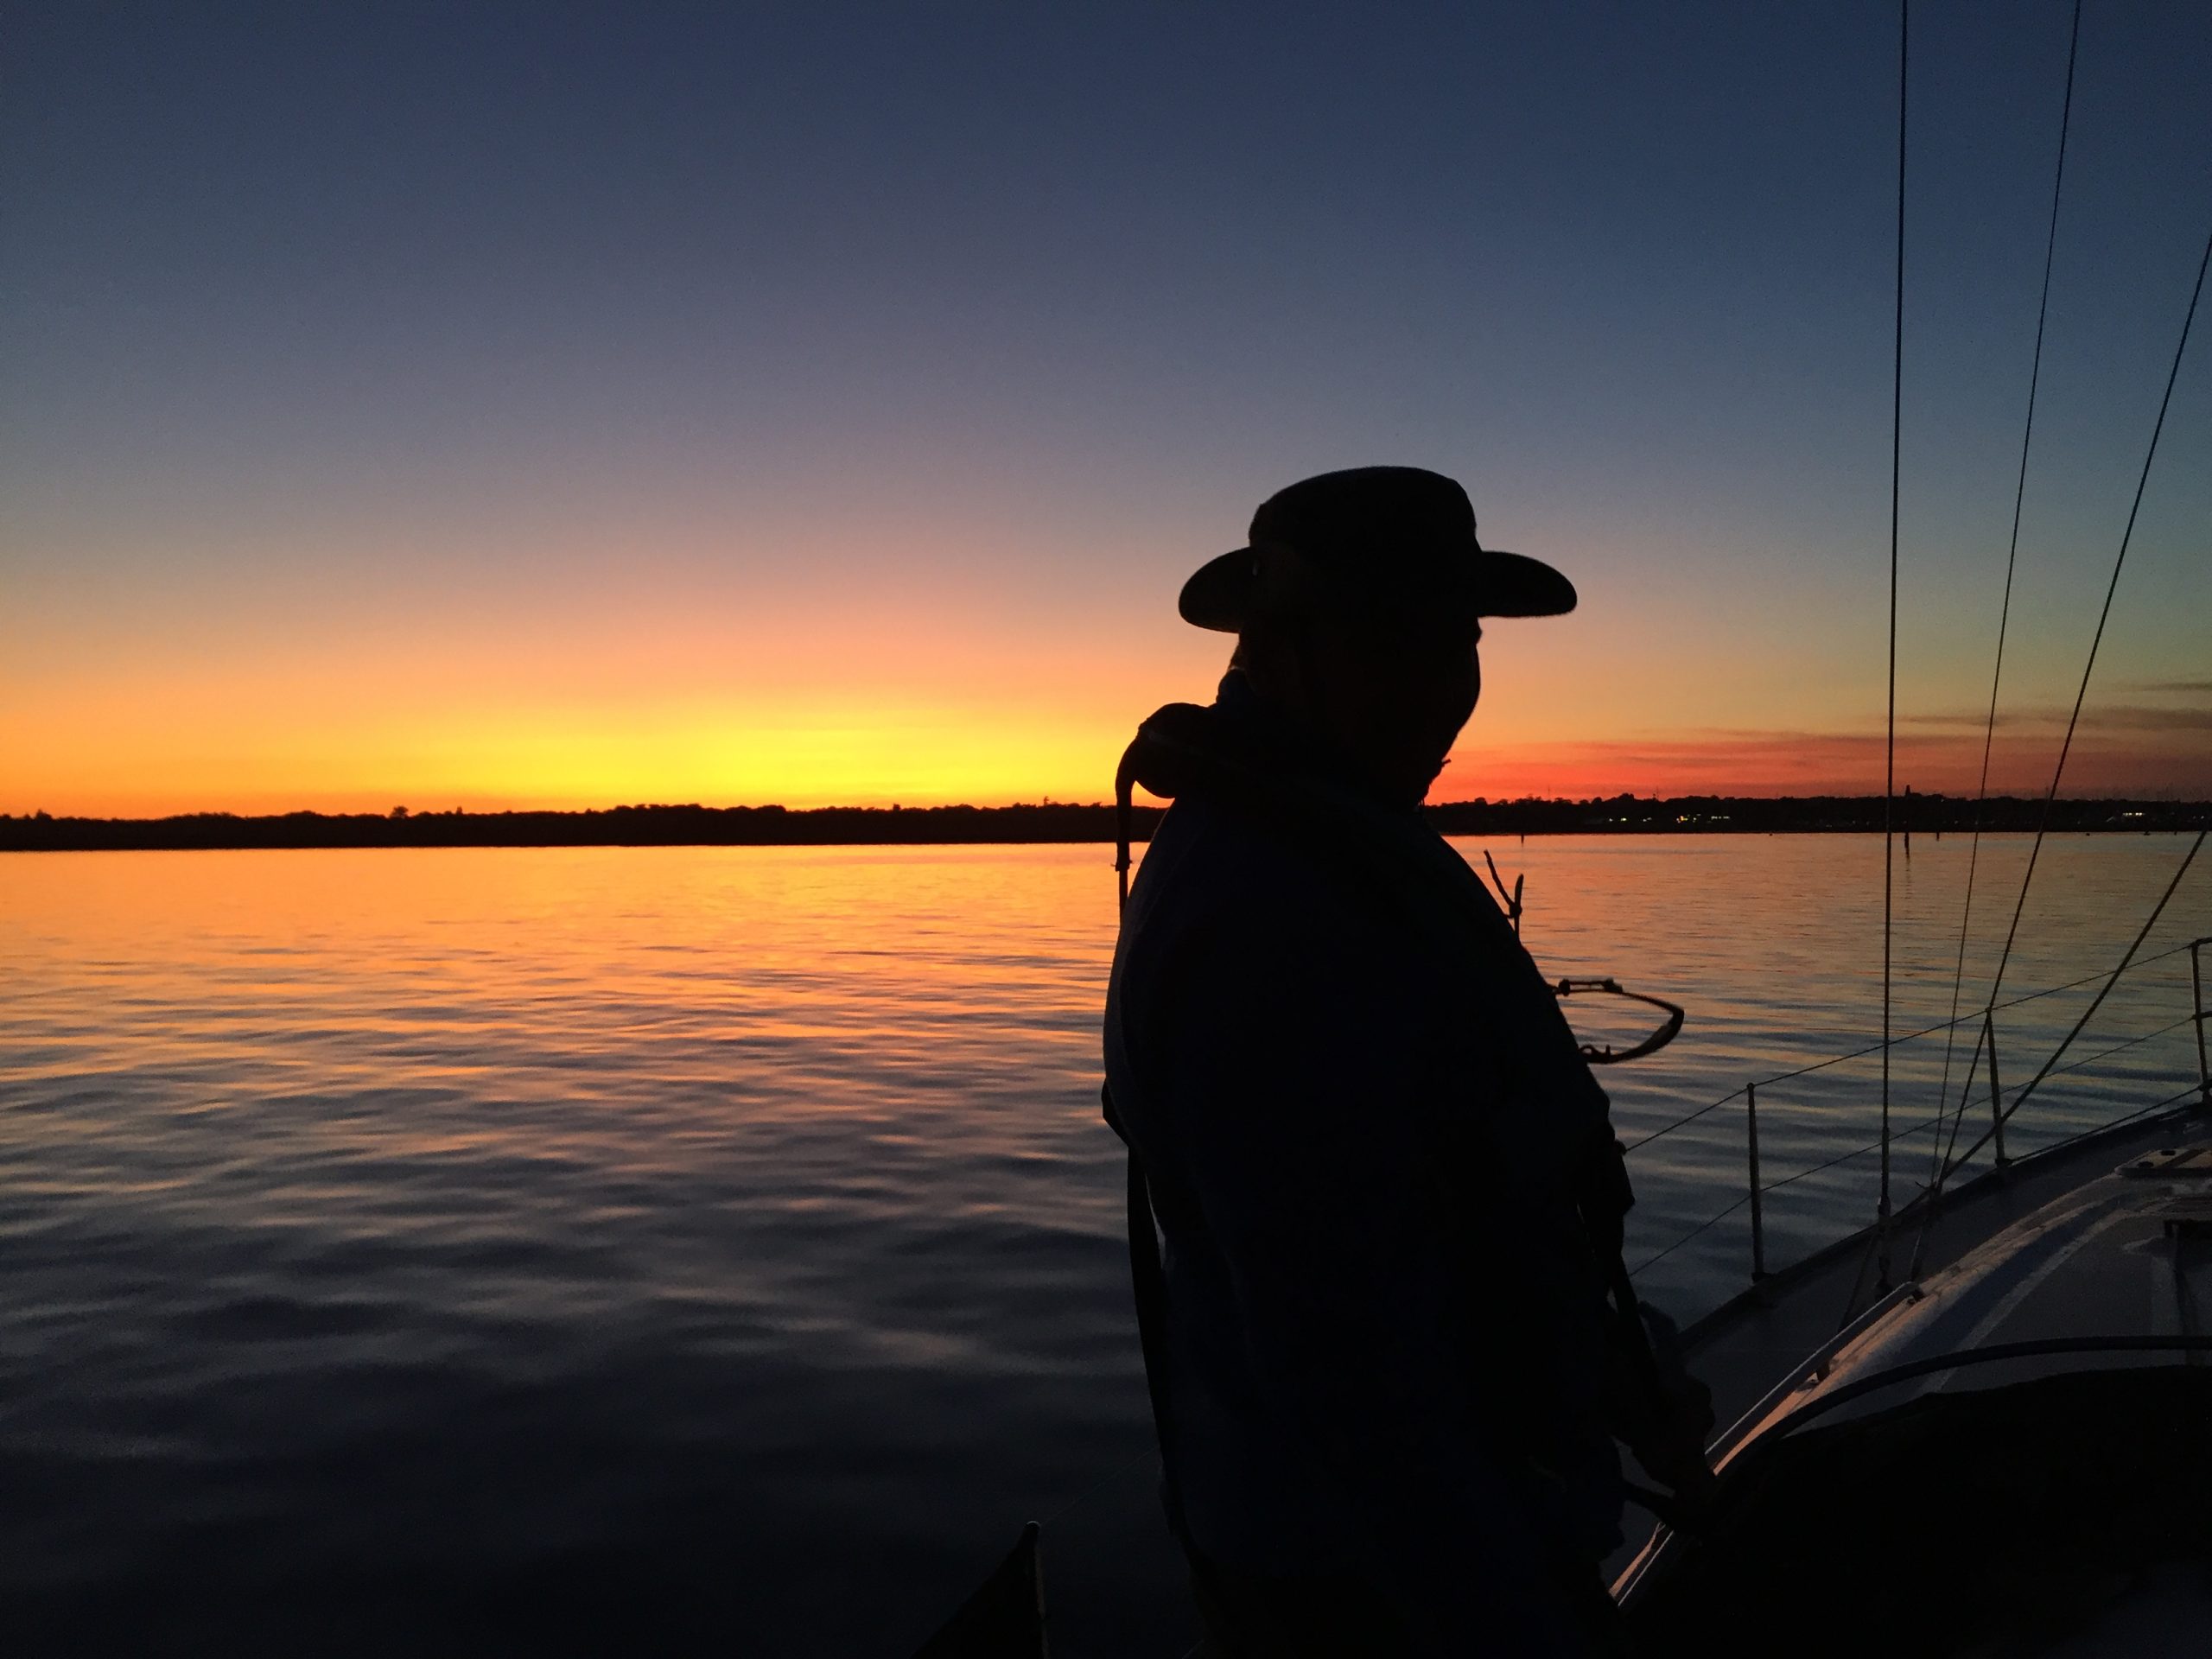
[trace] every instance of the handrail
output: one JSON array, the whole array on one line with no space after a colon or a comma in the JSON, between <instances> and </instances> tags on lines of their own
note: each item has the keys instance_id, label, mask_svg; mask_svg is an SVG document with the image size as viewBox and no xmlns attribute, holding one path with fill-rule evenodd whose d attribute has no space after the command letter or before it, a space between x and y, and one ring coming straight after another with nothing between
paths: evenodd
<instances>
[{"instance_id":1,"label":"handrail","mask_svg":"<svg viewBox=\"0 0 2212 1659\"><path fill-rule=\"evenodd\" d=\"M1975 1366L2056 1357L2116 1353L2180 1353L2190 1356L2212 1351L2212 1335L2125 1335L2042 1338L1951 1351L1901 1363L1840 1384L1796 1410L1757 1442L1772 1446L1808 1423L1868 1394L1926 1376Z\"/></svg>"},{"instance_id":2,"label":"handrail","mask_svg":"<svg viewBox=\"0 0 2212 1659\"><path fill-rule=\"evenodd\" d=\"M2174 1094L2115 1118L2082 1129L2051 1144L2045 1151L2056 1151L2144 1117L2153 1116L2200 1094L2202 1084L2193 1084ZM1752 1194L1749 1191L1629 1270L1631 1277L1640 1274L1749 1204ZM1878 1139L1836 1155L1756 1189L1763 1196L1878 1150L1882 1143ZM1892 1141L1905 1139L1948 1122L1948 1114L1940 1114L1892 1135ZM2125 1048L2169 1033L2189 1021L2183 1020L2119 1046ZM1924 1189L1906 1205L1916 1202L1929 1189Z\"/></svg>"},{"instance_id":3,"label":"handrail","mask_svg":"<svg viewBox=\"0 0 2212 1659\"><path fill-rule=\"evenodd\" d=\"M2127 970L2136 951L2176 890L2211 831L2201 831L2121 962L2035 1077L1993 1118L1992 1128L1955 1160L1947 1148L1942 1168L1938 1172L1933 1188L1939 1196L1950 1173L1966 1163L1993 1135L2001 1132L2003 1123L2016 1115L2100 1008L2107 996ZM2196 947L2204 941L2191 941L2192 963L2196 959ZM2202 1016L2202 1006L2193 1008L2191 1013ZM2212 252L2212 241L2208 241L2208 252Z\"/></svg>"},{"instance_id":4,"label":"handrail","mask_svg":"<svg viewBox=\"0 0 2212 1659\"><path fill-rule=\"evenodd\" d=\"M1968 1155L2001 1132L2003 1125L2036 1086L2051 1077L2075 1072L2192 1025L2195 1028L2198 1076L2196 1084L2149 1106L2054 1142L2052 1151L2085 1137L2178 1104L2195 1094L2202 1108L2212 1110L2212 1063L2208 1063L2205 1034L2212 1013L2205 1007L2202 956L2212 935L2181 943L2148 957L2135 957L2133 947L2118 969L2032 992L1880 1045L1861 1048L1780 1074L1755 1080L1629 1144L1630 1153L1738 1098L1745 1100L1749 1182L1741 1195L1629 1269L1631 1277L1643 1274L1747 1205L1752 1210L1751 1274L1755 1286L1766 1274L1763 1200L1766 1195L1928 1129L1940 1133L1951 1113L1941 1101L1936 1116L1898 1132L1885 1128L1884 1136L1770 1182L1761 1180L1757 1103L1758 1090L1955 1027L1967 1020L1990 1020L1994 1011L2104 980L2097 997L2030 1084L2006 1106L1998 1104L1993 1074L1993 1128L1968 1151ZM2125 973L2185 953L2190 957L2190 1009L2184 1016L2062 1065L2057 1061ZM1930 1181L1910 1203L1933 1199L1942 1185L1941 1178ZM1967 1160L1943 1160L1946 1177ZM1999 1156L2000 1168L2011 1160Z\"/></svg>"},{"instance_id":5,"label":"handrail","mask_svg":"<svg viewBox=\"0 0 2212 1659\"><path fill-rule=\"evenodd\" d=\"M1559 979L1551 988L1562 1001L1575 995L1597 993L1615 995L1662 1010L1667 1017L1650 1034L1630 1047L1617 1052L1609 1045L1585 1043L1578 1045L1581 1056L1591 1065L1615 1065L1645 1058L1668 1046L1681 1032L1686 1013L1681 1006L1657 996L1626 990L1614 977L1568 977Z\"/></svg>"},{"instance_id":6,"label":"handrail","mask_svg":"<svg viewBox=\"0 0 2212 1659\"><path fill-rule=\"evenodd\" d=\"M2194 1089L2186 1089L2133 1113L2126 1113L2107 1123L2100 1123L2060 1141L2054 1146L2069 1146L2087 1135L2093 1135L2139 1117L2176 1105L2195 1094L2206 1109L2212 1109L2212 1065L2205 1056L2205 1024L2212 1021L2212 1011L2208 1011L2203 1003L2203 966L2201 963L2201 954L2208 944L2212 944L2212 935L2195 938L2144 957L2134 957L2134 947L2141 944L2141 932L2117 967L2108 973L2088 973L2066 984L2058 984L2026 994L2012 1000L1967 1015L1967 1020L1984 1019L1984 1027L1993 1016L1996 1007L2016 1007L2023 1002L2033 1002L2034 999L2089 984L2096 980L2104 980L2104 988L2098 988L2097 996L2029 1084L2029 1088L2019 1091L2009 1106L1999 1106L1995 1090L1995 1070L1991 1075L1991 1109L1994 1112L1990 1132L1967 1150L1967 1155L1955 1163L1948 1157L1942 1158L1942 1174L1934 1177L1911 1200L1911 1204L1918 1204L1923 1200L1934 1205L1939 1199L1944 1179L1993 1137L1998 1137L1999 1169L2009 1160L2002 1156L2002 1135L2005 1120L2018 1111L2024 1102L2039 1084L2094 1065L2115 1055L2173 1033L2183 1027L2195 1027L2196 1030L2196 1083ZM1635 1150L1688 1123L1691 1123L1712 1110L1740 1097L1745 1103L1745 1154L1750 1163L1750 1183L1743 1194L1713 1212L1662 1249L1657 1249L1629 1270L1631 1278L1661 1263L1692 1241L1714 1228L1745 1205L1752 1209L1752 1281L1754 1285L1765 1277L1765 1215L1761 1203L1767 1194L1833 1168L1840 1164L1847 1164L1855 1157L1863 1157L1869 1153L1878 1153L1893 1141L1932 1128L1938 1134L1938 1145L1944 1123L1952 1116L1942 1102L1938 1102L1936 1116L1895 1133L1885 1121L1880 1139L1874 1139L1866 1146L1857 1146L1846 1153L1839 1153L1791 1174L1786 1174L1777 1181L1762 1181L1758 1177L1758 1088L1805 1076L1843 1062L1847 1059L1857 1059L1873 1052L1873 1048L1892 1048L1901 1042L1911 1042L1917 1038L1923 1038L1959 1024L1958 1020L1948 1020L1945 1023L1892 1039L1885 1044L1874 1044L1872 1048L1857 1048L1850 1053L1844 1053L1803 1066L1773 1077L1758 1077L1707 1106L1700 1106L1693 1113L1689 1113L1632 1142L1626 1150ZM2190 957L2190 1011L2178 1020L2171 1020L2168 1023L2113 1044L2064 1066L2059 1064L2059 1055L2063 1055L2082 1032L2113 988L2130 969L2148 967L2154 963L2164 963L2164 958L2180 955L2187 950ZM2159 898L2159 905L2143 927L2145 933L2159 914L2181 880L2181 872L2188 872L2190 861L2195 861L2197 848L2203 844L2203 836L2199 836L2188 858L2181 863L2181 869L2165 891L2165 896ZM1960 1099L1960 1110L1964 1110L1964 1094ZM1916 1249L1912 1259L1917 1263L1920 1254ZM1995 1055L1991 1055L1991 1066L1995 1066Z\"/></svg>"},{"instance_id":7,"label":"handrail","mask_svg":"<svg viewBox=\"0 0 2212 1659\"><path fill-rule=\"evenodd\" d=\"M2045 1074L2046 1078L2063 1076L2085 1068L2120 1052L2169 1034L2193 1023L2195 1016L2185 1015L2175 1021L2132 1038L2063 1066L2053 1068Z\"/></svg>"},{"instance_id":8,"label":"handrail","mask_svg":"<svg viewBox=\"0 0 2212 1659\"><path fill-rule=\"evenodd\" d=\"M1894 1047L1963 1025L1978 1022L1991 1014L2092 983L2109 976L2105 969L1972 1010L1965 1015L1891 1038L1886 1046ZM1745 1087L1740 1087L1654 1129L1629 1143L1626 1149L1631 1153L1744 1096ZM1753 1080L1758 1087L1785 1082L1879 1052L1885 1045L1878 1041L1797 1068ZM2130 970L2141 969L2177 955L2212 944L2212 936L2179 944L2131 963Z\"/></svg>"}]
</instances>

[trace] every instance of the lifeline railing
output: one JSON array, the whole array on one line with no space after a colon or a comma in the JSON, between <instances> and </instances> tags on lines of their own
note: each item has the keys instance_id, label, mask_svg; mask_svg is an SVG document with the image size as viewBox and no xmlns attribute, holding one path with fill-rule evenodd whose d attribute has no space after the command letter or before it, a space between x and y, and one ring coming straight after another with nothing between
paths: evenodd
<instances>
[{"instance_id":1,"label":"lifeline railing","mask_svg":"<svg viewBox=\"0 0 2212 1659\"><path fill-rule=\"evenodd\" d=\"M1754 1285L1770 1276L1767 1258L1766 1201L1768 1195L1882 1149L1882 1138L1845 1150L1770 1182L1763 1179L1758 1109L1760 1091L1934 1035L1979 1026L1987 1060L1989 1129L1980 1139L1991 1147L1993 1166L2002 1171L2012 1161L2005 1146L2004 1127L2035 1085L2076 1071L2194 1026L2196 1082L2177 1093L2082 1131L2093 1134L2172 1108L2195 1096L2201 1109L2212 1111L2212 1064L2208 1063L2207 1027L2212 1016L2204 1001L2205 957L2212 949L2211 935L2124 963L2122 972L2133 973L2187 952L2190 959L2190 1011L2177 1019L2062 1065L2057 1063L2084 1027L2086 1018L2074 1026L2028 1086L2006 1103L1998 1059L1996 1014L2101 981L2114 984L2121 975L2104 970L2007 999L1950 1020L1787 1071L1761 1076L1641 1135L1627 1146L1631 1154L1740 1100L1744 1104L1744 1153L1746 1179L1738 1197L1631 1268L1639 1275L1742 1211L1749 1210L1749 1273ZM1942 1103L1935 1116L1891 1132L1891 1144L1926 1131L1940 1135L1947 1124L1955 1126L1967 1108L1963 1093L1956 1108ZM1952 1165L1947 1156L1926 1192L1940 1192L1943 1183L1966 1160Z\"/></svg>"}]
</instances>

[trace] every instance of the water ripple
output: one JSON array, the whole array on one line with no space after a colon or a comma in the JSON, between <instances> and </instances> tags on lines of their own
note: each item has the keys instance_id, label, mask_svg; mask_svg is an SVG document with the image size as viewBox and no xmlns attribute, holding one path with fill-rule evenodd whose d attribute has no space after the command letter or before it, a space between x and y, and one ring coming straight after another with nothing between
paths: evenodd
<instances>
[{"instance_id":1,"label":"water ripple","mask_svg":"<svg viewBox=\"0 0 2212 1659\"><path fill-rule=\"evenodd\" d=\"M1112 936L1111 875L1097 849L451 850L16 857L0 864L10 970L0 977L0 1578L13 1652L608 1650L696 1646L801 1655L899 1651L1026 1516L1092 1485L1146 1441L1146 1404L1127 1294L1118 1147L1096 1118L1096 1019ZM1878 1027L1879 842L1866 838L1745 837L1496 844L1502 867L1529 876L1529 942L1549 974L1610 973L1689 1006L1683 1039L1657 1059L1606 1077L1630 1139L1735 1089L1863 1041ZM2181 849L2149 837L2053 842L2008 984L2029 989L2113 963ZM1631 1251L1656 1250L1733 1198L1744 1181L1740 1102L1640 1152ZM1872 1138L1878 1072L1870 1059L1761 1090L1767 1179L1815 1166ZM1921 844L1899 880L1898 1028L1945 1017L1964 849ZM2169 1092L2195 1075L2185 1027L2054 1079L2019 1122L2015 1149ZM1784 1261L1856 1224L1872 1207L1870 1159L1789 1185L1770 1206L1770 1255ZM1740 1284L1749 1249L1740 1214L1665 1259L1652 1287L1689 1313ZM2122 988L2084 1037L2086 1056L2183 1012L2187 959L2171 957ZM2088 988L1999 1016L2010 1087L2087 1004ZM1900 1126L1932 1115L1942 1069L1940 1039L1899 1054L1891 1089ZM2193 874L2147 950L2212 930L2211 871ZM2003 893L2024 844L1985 848L1986 892ZM1618 1040L1633 1022L1577 1002L1587 1034ZM1927 1133L1903 1142L1901 1182L1926 1167Z\"/></svg>"}]
</instances>

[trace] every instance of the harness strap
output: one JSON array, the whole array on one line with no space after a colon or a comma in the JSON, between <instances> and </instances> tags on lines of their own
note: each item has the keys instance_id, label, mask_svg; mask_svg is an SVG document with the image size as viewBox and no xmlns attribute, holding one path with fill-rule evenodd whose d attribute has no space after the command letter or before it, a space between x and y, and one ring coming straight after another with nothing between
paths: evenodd
<instances>
[{"instance_id":1,"label":"harness strap","mask_svg":"<svg viewBox=\"0 0 2212 1659\"><path fill-rule=\"evenodd\" d=\"M1102 1086L1101 1096L1104 1120L1128 1147L1127 1203L1128 1249L1136 1315L1152 1412L1162 1459L1161 1497L1173 1535L1187 1547L1188 1541L1180 1497L1174 1481L1170 1448L1173 1434L1168 1381L1169 1362L1166 1327L1167 1302L1164 1266L1159 1246L1158 1227L1141 1157L1117 1116L1109 1087Z\"/></svg>"}]
</instances>

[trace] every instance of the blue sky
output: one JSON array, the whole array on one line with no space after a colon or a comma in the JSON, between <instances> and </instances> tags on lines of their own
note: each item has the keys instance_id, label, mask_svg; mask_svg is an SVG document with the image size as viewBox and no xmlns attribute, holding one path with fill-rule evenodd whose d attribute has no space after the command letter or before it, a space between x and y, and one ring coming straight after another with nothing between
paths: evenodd
<instances>
[{"instance_id":1,"label":"blue sky","mask_svg":"<svg viewBox=\"0 0 2212 1659\"><path fill-rule=\"evenodd\" d=\"M1647 785L1758 785L1758 754L1831 743L1837 785L1862 782L1880 705L1887 545L1897 24L1881 6L9 8L0 107L0 577L11 590L0 720L26 766L0 808L332 801L420 786L502 799L761 792L817 731L849 744L830 792L942 791L1073 794L1154 702L1204 692L1219 645L1174 623L1173 587L1282 482L1334 465L1408 461L1462 478L1491 540L1558 558L1586 594L1573 621L1494 635L1490 699L1461 749L1462 793ZM2070 13L2041 1L1917 9L1907 240L1903 697L1923 733L1984 700L2024 410ZM2050 709L2070 700L2212 212L2212 9L2087 6L2016 613L2017 783L2045 765ZM2185 361L2092 704L2113 785L2212 791L2212 720L2204 681L2212 341Z\"/></svg>"}]
</instances>

